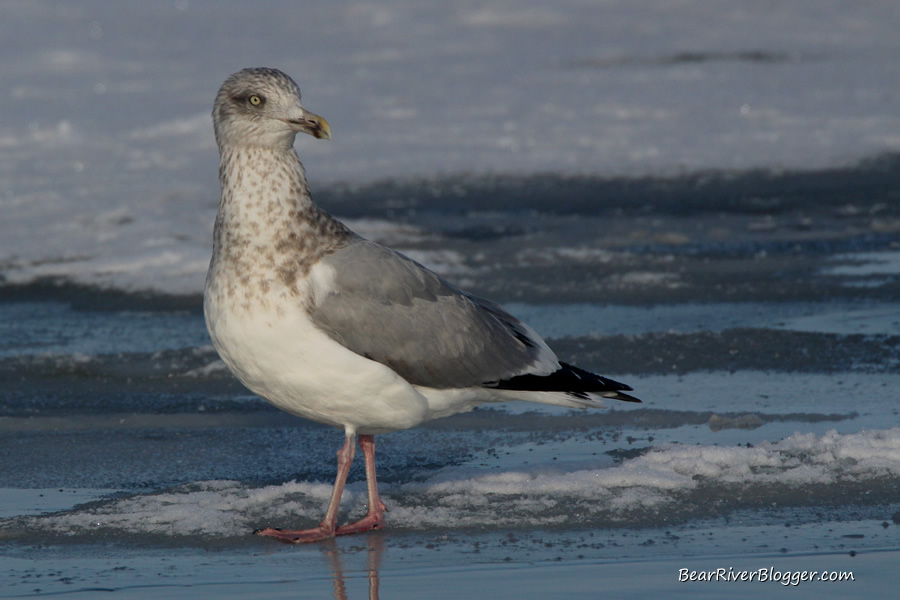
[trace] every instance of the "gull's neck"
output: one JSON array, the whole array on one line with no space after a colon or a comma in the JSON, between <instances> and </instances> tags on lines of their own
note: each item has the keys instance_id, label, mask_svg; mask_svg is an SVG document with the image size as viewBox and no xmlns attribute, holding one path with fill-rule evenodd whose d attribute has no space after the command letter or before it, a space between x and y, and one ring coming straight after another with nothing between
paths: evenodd
<instances>
[{"instance_id":1,"label":"gull's neck","mask_svg":"<svg viewBox=\"0 0 900 600\"><path fill-rule=\"evenodd\" d=\"M303 166L293 148L241 147L221 147L220 172L221 194L214 235L213 260L236 271L256 273L261 277L276 278L289 286L305 275L320 258L345 245L353 234L341 223L316 206L310 196Z\"/></svg>"}]
</instances>

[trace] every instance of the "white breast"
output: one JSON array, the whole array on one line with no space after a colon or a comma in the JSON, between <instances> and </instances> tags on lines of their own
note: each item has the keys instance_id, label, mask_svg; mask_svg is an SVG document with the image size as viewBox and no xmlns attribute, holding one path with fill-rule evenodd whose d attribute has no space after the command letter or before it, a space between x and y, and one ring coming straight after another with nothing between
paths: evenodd
<instances>
[{"instance_id":1,"label":"white breast","mask_svg":"<svg viewBox=\"0 0 900 600\"><path fill-rule=\"evenodd\" d=\"M241 287L259 290L257 298L228 296L228 269L211 267L205 297L205 314L211 338L223 361L247 387L282 410L309 419L363 433L379 433L413 427L429 417L428 401L391 369L348 350L316 327L309 318L305 305L326 290L331 273L317 264L305 280L298 282L295 295L273 281L243 281ZM264 277L264 273L254 273L252 279Z\"/></svg>"}]
</instances>

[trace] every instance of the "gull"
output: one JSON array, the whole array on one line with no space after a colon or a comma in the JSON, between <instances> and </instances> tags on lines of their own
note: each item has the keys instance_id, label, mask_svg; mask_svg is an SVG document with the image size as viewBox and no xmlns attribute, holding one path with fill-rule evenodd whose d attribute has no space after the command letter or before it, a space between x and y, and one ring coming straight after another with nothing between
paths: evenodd
<instances>
[{"instance_id":1,"label":"gull","mask_svg":"<svg viewBox=\"0 0 900 600\"><path fill-rule=\"evenodd\" d=\"M375 468L375 435L410 428L429 420L467 411L483 403L521 400L578 408L603 407L602 399L641 402L626 393L631 387L562 362L535 331L495 303L464 292L410 258L357 235L312 202L303 166L293 146L297 132L328 140L331 136L328 121L302 107L299 88L287 74L272 68L248 68L229 76L218 91L212 115L219 154L221 194L214 230L213 250L204 292L204 313L211 340L225 364L247 388L285 412L344 430L345 440L337 455L337 476L325 517L317 527L295 530L264 528L254 533L290 543L314 542L340 535L383 528L386 508L379 496ZM355 453L356 439L364 456L368 498L367 515L354 523L337 525L340 500Z\"/></svg>"}]
</instances>

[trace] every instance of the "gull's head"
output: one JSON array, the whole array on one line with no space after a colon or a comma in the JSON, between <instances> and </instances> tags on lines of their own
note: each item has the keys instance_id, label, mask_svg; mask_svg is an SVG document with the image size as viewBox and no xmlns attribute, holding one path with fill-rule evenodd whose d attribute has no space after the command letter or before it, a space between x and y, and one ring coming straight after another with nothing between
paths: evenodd
<instances>
[{"instance_id":1,"label":"gull's head","mask_svg":"<svg viewBox=\"0 0 900 600\"><path fill-rule=\"evenodd\" d=\"M292 145L297 132L306 133L320 139L331 139L330 127L325 119L303 108L301 104L299 87L289 76L279 70L268 68L246 68L228 77L218 92L212 113L216 138L219 147L252 146L289 149Z\"/></svg>"}]
</instances>

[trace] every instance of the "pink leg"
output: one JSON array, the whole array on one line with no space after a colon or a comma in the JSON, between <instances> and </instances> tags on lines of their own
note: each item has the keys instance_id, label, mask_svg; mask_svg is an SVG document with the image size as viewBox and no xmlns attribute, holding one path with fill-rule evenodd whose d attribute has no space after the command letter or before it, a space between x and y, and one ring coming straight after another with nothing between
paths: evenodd
<instances>
[{"instance_id":1,"label":"pink leg","mask_svg":"<svg viewBox=\"0 0 900 600\"><path fill-rule=\"evenodd\" d=\"M385 524L384 513L386 508L379 496L375 467L375 443L372 435L359 435L359 445L364 454L368 496L368 511L365 517L356 522L338 527L337 535L361 532L383 528Z\"/></svg>"},{"instance_id":2,"label":"pink leg","mask_svg":"<svg viewBox=\"0 0 900 600\"><path fill-rule=\"evenodd\" d=\"M325 517L316 528L301 530L284 530L272 528L261 529L253 532L257 535L271 537L283 542L296 543L314 542L334 537L337 533L336 522L341 497L355 453L354 434L348 434L343 447L338 451L337 456L338 469L333 491Z\"/></svg>"}]
</instances>

